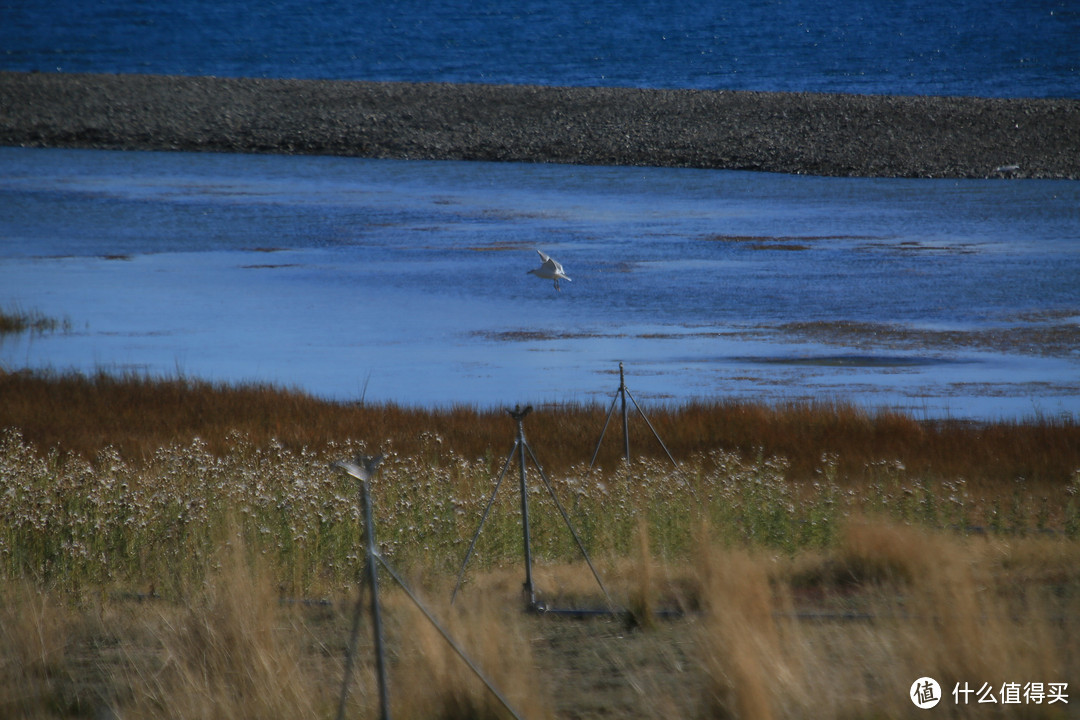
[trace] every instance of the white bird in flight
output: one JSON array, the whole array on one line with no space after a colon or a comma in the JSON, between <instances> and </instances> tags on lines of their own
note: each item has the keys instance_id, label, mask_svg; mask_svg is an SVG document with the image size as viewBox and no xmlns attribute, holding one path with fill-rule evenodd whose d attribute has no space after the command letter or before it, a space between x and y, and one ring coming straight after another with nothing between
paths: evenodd
<instances>
[{"instance_id":1,"label":"white bird in flight","mask_svg":"<svg viewBox=\"0 0 1080 720\"><path fill-rule=\"evenodd\" d=\"M541 278L553 280L555 289L560 290L560 280L572 281L565 273L561 264L538 249L537 251L542 261L542 265L538 268L528 271L527 274L533 274Z\"/></svg>"}]
</instances>

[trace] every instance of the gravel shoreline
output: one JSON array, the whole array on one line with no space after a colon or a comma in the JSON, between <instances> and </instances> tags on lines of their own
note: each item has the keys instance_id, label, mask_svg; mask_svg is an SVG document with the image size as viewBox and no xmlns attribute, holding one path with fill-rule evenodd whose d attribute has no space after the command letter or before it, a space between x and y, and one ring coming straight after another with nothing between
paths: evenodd
<instances>
[{"instance_id":1,"label":"gravel shoreline","mask_svg":"<svg viewBox=\"0 0 1080 720\"><path fill-rule=\"evenodd\" d=\"M0 145L16 146L342 155L381 158L438 159L715 168L838 176L979 178L998 177L1080 179L1080 99L1011 99L484 85L125 75L52 74L0 72Z\"/></svg>"}]
</instances>

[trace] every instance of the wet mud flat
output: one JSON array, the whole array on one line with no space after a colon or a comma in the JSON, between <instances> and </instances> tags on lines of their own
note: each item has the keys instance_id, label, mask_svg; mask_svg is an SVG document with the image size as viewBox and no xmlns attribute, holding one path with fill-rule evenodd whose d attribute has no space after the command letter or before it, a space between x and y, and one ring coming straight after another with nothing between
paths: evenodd
<instances>
[{"instance_id":1,"label":"wet mud flat","mask_svg":"<svg viewBox=\"0 0 1080 720\"><path fill-rule=\"evenodd\" d=\"M964 349L1049 357L1070 357L1080 345L1080 326L1072 316L1063 312L1032 319L1023 318L1012 324L959 330L931 329L889 324L844 321L830 322L799 322L783 324L779 329L791 336L813 342L866 349L882 347L919 352L952 351Z\"/></svg>"},{"instance_id":2,"label":"wet mud flat","mask_svg":"<svg viewBox=\"0 0 1080 720\"><path fill-rule=\"evenodd\" d=\"M534 342L599 338L607 339L632 337L647 339L724 338L763 340L779 336L787 341L803 342L869 352L884 349L925 355L827 355L823 361L803 358L797 362L806 364L897 366L931 364L942 361L931 355L944 351L973 350L1047 357L1071 357L1080 345L1080 325L1070 312L1061 311L1036 318L1020 318L1014 324L964 329L933 329L897 324L849 321L807 321L729 330L700 330L689 327L684 331L633 333L519 328L473 332L474 336L494 342Z\"/></svg>"},{"instance_id":3,"label":"wet mud flat","mask_svg":"<svg viewBox=\"0 0 1080 720\"><path fill-rule=\"evenodd\" d=\"M577 164L712 168L839 176L971 178L1002 177L1080 179L1080 99L1009 99L681 90L223 78L208 77L0 72L0 144L15 146L341 155L377 158L542 162Z\"/></svg>"}]
</instances>

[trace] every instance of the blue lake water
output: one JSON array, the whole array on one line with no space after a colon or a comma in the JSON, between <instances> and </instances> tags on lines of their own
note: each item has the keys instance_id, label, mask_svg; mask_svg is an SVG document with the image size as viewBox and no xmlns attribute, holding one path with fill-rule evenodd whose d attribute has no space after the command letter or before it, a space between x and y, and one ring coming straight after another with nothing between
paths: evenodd
<instances>
[{"instance_id":1,"label":"blue lake water","mask_svg":"<svg viewBox=\"0 0 1080 720\"><path fill-rule=\"evenodd\" d=\"M618 362L625 362L628 389L642 402L737 397L773 401L821 399L908 410L919 416L993 418L1080 413L1080 184L1063 181L968 181L847 179L699 170L0 148L0 306L36 310L71 323L71 331L5 338L0 345L3 367L127 371L295 386L325 397L424 404L604 401L618 388ZM536 247L559 259L572 279L560 290L526 272L539 265Z\"/></svg>"},{"instance_id":2,"label":"blue lake water","mask_svg":"<svg viewBox=\"0 0 1080 720\"><path fill-rule=\"evenodd\" d=\"M604 401L616 390L618 362L625 362L630 390L643 401L737 396L763 400L836 399L934 416L991 418L1079 412L1080 183L1042 181L857 180L687 170L156 153L0 149L0 304L69 320L71 331L0 340L2 367L129 371L290 385L330 398L392 400L413 404ZM1078 97L1080 81L1080 5L1073 0L976 1L736 0L732 2L407 0L249 3L237 0L54 0L0 5L0 70L128 73L1018 97ZM539 263L534 247L556 256L572 279L561 292L525 272Z\"/></svg>"},{"instance_id":3,"label":"blue lake water","mask_svg":"<svg viewBox=\"0 0 1080 720\"><path fill-rule=\"evenodd\" d=\"M47 72L101 72L533 84L1016 97L1076 97L1080 89L1080 6L1075 0L898 0L890 3L858 0L751 0L662 2L658 0L332 0L316 3L293 0L259 3L236 0L177 0L169 3L138 0L9 0L0 5L0 69Z\"/></svg>"}]
</instances>

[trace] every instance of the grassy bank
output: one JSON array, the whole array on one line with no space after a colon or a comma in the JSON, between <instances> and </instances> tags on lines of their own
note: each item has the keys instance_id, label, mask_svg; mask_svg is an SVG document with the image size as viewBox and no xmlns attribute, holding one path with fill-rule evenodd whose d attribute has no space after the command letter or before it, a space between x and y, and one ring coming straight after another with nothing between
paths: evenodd
<instances>
[{"instance_id":1,"label":"grassy bank","mask_svg":"<svg viewBox=\"0 0 1080 720\"><path fill-rule=\"evenodd\" d=\"M460 407L432 409L383 404L351 405L324 401L293 390L258 385L224 386L183 378L156 379L132 376L12 373L0 371L0 427L18 428L27 441L39 449L91 460L107 446L131 463L146 460L163 446L199 438L213 455L227 452L232 434L240 434L259 447L274 441L291 450L322 451L349 438L405 456L445 459L451 454L470 459L503 455L513 443L514 426L503 410ZM862 483L880 476L882 460L901 465L906 476L935 481L961 479L1011 495L1015 483L1032 492L1060 492L1080 466L1080 426L1074 418L1041 417L1030 420L975 424L961 421L924 422L907 415L829 403L762 404L719 400L693 404L646 406L649 419L677 461L719 449L744 456L783 457L788 466L784 477L798 484L818 478L828 457L837 482ZM546 467L562 473L592 457L608 408L600 405L563 405L539 409L526 420L526 434ZM630 423L633 456L656 460L667 457L644 422L634 415ZM603 467L614 468L622 457L621 428L613 421L596 461Z\"/></svg>"},{"instance_id":2,"label":"grassy bank","mask_svg":"<svg viewBox=\"0 0 1080 720\"><path fill-rule=\"evenodd\" d=\"M514 424L503 411L462 408L427 410L389 405L346 406L267 386L225 387L183 379L7 373L0 375L0 456L4 486L0 495L0 572L77 588L108 581L173 588L175 594L198 574L226 532L237 532L250 547L259 547L293 593L321 592L352 581L359 569L356 548L362 533L354 486L329 464L360 451L389 454L374 483L377 519L388 554L411 567L443 571L453 567L473 531L513 442ZM869 414L851 407L795 405L777 407L724 402L650 409L650 418L678 464L674 466L642 420L632 423L632 464L623 463L617 430L605 440L596 468L587 468L606 414L602 406L542 408L526 419L526 436L587 544L595 552L618 558L631 552L640 517L648 521L654 549L670 557L686 556L696 523L705 521L726 541L793 551L830 545L843 518L866 514L964 533L1077 535L1080 531L1080 426L1058 419L990 424L923 422L892 413ZM507 483L479 549L481 557L494 564L517 556L518 535L513 483ZM532 480L537 505L533 541L553 560L571 560L578 551L538 477Z\"/></svg>"},{"instance_id":3,"label":"grassy bank","mask_svg":"<svg viewBox=\"0 0 1080 720\"><path fill-rule=\"evenodd\" d=\"M225 387L184 379L0 373L0 716L97 718L105 707L125 717L333 717L365 531L354 484L329 464L359 451L389 453L372 485L381 553L422 591L527 717L903 717L912 712L907 686L923 674L938 678L946 695L938 714L963 716L949 693L956 683L1069 682L1080 668L1075 639L1080 606L1080 428L1062 418L987 424L933 422L833 405L762 406L732 402L646 409L679 465L674 467L641 421L631 422L633 463L622 463L619 433L610 429L596 469L587 469L607 407L541 407L525 421L526 435L618 605L633 609L640 629L631 631L615 620L570 623L520 614L521 540L516 474L501 489L477 545L458 609L445 606L450 587L512 444L515 426L502 410L341 405L270 386ZM397 590L386 593L398 717L499 717L499 713ZM604 602L540 477L531 472L531 531L540 596L555 605L597 607ZM364 640L350 716L375 717L370 638ZM1004 716L1066 717L1062 703L996 708ZM687 613L674 623L653 621L657 608Z\"/></svg>"}]
</instances>

